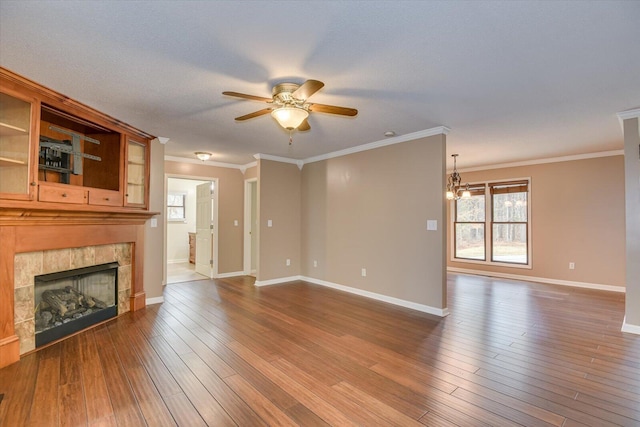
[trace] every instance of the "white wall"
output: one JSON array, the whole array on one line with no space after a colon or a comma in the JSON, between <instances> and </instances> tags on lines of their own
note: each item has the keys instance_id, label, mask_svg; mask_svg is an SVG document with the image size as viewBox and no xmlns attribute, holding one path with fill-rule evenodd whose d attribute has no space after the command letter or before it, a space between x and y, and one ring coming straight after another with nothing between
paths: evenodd
<instances>
[{"instance_id":1,"label":"white wall","mask_svg":"<svg viewBox=\"0 0 640 427\"><path fill-rule=\"evenodd\" d=\"M186 221L177 222L167 221L167 262L171 263L188 261L189 254L188 233L196 231L196 186L208 181L193 180L174 178L168 178L167 189L169 193L174 192L186 194L185 203L185 209Z\"/></svg>"}]
</instances>

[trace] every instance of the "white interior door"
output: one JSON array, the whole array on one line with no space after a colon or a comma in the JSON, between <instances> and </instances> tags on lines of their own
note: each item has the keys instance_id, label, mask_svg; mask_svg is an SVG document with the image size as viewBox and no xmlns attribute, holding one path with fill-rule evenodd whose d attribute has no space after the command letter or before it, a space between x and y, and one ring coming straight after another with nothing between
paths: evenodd
<instances>
[{"instance_id":1,"label":"white interior door","mask_svg":"<svg viewBox=\"0 0 640 427\"><path fill-rule=\"evenodd\" d=\"M214 193L213 185L210 181L209 183L201 184L196 187L196 250L195 269L197 273L213 278L214 270Z\"/></svg>"}]
</instances>

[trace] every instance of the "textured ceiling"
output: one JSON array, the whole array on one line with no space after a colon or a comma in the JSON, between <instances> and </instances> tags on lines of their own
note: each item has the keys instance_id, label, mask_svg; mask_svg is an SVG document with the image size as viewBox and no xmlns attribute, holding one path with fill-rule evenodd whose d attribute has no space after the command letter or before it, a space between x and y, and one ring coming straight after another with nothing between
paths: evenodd
<instances>
[{"instance_id":1,"label":"textured ceiling","mask_svg":"<svg viewBox=\"0 0 640 427\"><path fill-rule=\"evenodd\" d=\"M166 155L193 158L193 151L212 151L216 161L240 164L250 163L256 153L303 159L384 139L386 130L403 135L439 126L449 126L448 153L460 153L459 168L622 149L622 133L615 113L640 107L640 1L504 1L335 2L215 1L0 1L0 65L157 136L169 137ZM359 114L354 119L312 112L309 132L295 132L290 147L288 134L268 115L238 123L233 118L266 107L262 103L225 97L220 92L227 90L269 97L272 85L285 81L300 83L310 78L324 81L325 87L311 98L313 102L358 108Z\"/></svg>"}]
</instances>

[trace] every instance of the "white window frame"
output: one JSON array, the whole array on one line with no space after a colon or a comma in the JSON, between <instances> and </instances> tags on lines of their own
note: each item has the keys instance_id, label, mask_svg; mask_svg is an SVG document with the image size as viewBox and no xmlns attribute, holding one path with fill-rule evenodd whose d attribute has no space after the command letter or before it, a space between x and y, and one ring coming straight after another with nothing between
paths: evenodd
<instances>
[{"instance_id":1,"label":"white window frame","mask_svg":"<svg viewBox=\"0 0 640 427\"><path fill-rule=\"evenodd\" d=\"M167 192L167 203L166 207L167 211L167 222L177 223L175 222L183 223L187 223L186 214L186 201L187 193L183 192ZM182 207L183 211L183 218L169 218L169 207ZM169 205L169 200L172 196L182 197L182 206L178 205Z\"/></svg>"},{"instance_id":2,"label":"white window frame","mask_svg":"<svg viewBox=\"0 0 640 427\"><path fill-rule=\"evenodd\" d=\"M451 225L450 230L450 262L463 263L524 269L532 269L533 264L532 239L532 203L533 195L531 177L516 178L500 179L476 182L469 182L469 187L484 185L485 189L485 260L478 260L455 257L455 234L456 212L455 200L450 200L450 221ZM493 207L492 200L489 188L491 184L510 182L513 181L528 181L527 210L527 264L500 262L491 260L492 256L492 248L493 230L492 223L493 213L492 211Z\"/></svg>"}]
</instances>

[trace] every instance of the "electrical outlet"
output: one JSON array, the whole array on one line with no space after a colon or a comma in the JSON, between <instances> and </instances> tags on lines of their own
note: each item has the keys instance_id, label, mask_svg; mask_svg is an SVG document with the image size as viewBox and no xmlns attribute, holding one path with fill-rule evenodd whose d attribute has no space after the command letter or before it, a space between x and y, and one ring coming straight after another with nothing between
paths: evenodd
<instances>
[{"instance_id":1,"label":"electrical outlet","mask_svg":"<svg viewBox=\"0 0 640 427\"><path fill-rule=\"evenodd\" d=\"M362 268L361 271L361 275L362 277L366 277L367 273L366 268Z\"/></svg>"},{"instance_id":2,"label":"electrical outlet","mask_svg":"<svg viewBox=\"0 0 640 427\"><path fill-rule=\"evenodd\" d=\"M291 265L291 261L290 259L286 259L286 266L290 266Z\"/></svg>"},{"instance_id":3,"label":"electrical outlet","mask_svg":"<svg viewBox=\"0 0 640 427\"><path fill-rule=\"evenodd\" d=\"M314 260L313 262L313 266L316 267L318 267L318 263L317 260Z\"/></svg>"},{"instance_id":4,"label":"electrical outlet","mask_svg":"<svg viewBox=\"0 0 640 427\"><path fill-rule=\"evenodd\" d=\"M234 220L234 226L236 226L236 228L239 224L238 220Z\"/></svg>"},{"instance_id":5,"label":"electrical outlet","mask_svg":"<svg viewBox=\"0 0 640 427\"><path fill-rule=\"evenodd\" d=\"M574 270L575 268L575 264L574 262L570 262L569 264L569 268L570 270Z\"/></svg>"}]
</instances>

